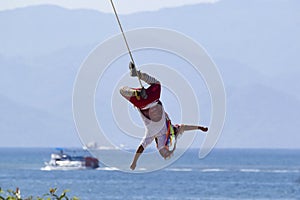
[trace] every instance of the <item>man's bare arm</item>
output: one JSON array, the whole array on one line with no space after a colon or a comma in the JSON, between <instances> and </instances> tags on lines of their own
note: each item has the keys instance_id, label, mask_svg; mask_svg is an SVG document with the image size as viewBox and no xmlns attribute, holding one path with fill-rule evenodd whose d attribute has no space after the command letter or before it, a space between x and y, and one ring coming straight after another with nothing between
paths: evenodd
<instances>
[{"instance_id":1,"label":"man's bare arm","mask_svg":"<svg viewBox=\"0 0 300 200\"><path fill-rule=\"evenodd\" d=\"M130 167L132 171L133 170L137 167L136 166L137 161L142 153L143 153L144 149L142 145L140 145L137 150L135 154L134 158Z\"/></svg>"}]
</instances>

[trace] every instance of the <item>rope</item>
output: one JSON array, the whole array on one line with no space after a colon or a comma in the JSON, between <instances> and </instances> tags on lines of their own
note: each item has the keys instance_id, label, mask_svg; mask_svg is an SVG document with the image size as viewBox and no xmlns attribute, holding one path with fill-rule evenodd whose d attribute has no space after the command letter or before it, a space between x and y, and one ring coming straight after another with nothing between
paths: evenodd
<instances>
[{"instance_id":1,"label":"rope","mask_svg":"<svg viewBox=\"0 0 300 200\"><path fill-rule=\"evenodd\" d=\"M135 66L134 58L133 60L133 56L128 43L124 32L119 18L114 4L113 1L114 0L110 0L112 7L114 11L115 16L119 25L119 27L122 33L123 37L124 40L129 54L132 62ZM142 81L141 83L140 77L137 72L137 76L140 84L143 89Z\"/></svg>"}]
</instances>

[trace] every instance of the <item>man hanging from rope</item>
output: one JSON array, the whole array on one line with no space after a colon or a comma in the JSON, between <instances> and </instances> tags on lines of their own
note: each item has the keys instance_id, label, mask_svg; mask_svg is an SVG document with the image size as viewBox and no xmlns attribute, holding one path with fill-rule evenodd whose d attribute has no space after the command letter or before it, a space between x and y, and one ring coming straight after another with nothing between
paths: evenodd
<instances>
[{"instance_id":1,"label":"man hanging from rope","mask_svg":"<svg viewBox=\"0 0 300 200\"><path fill-rule=\"evenodd\" d=\"M147 89L141 88L131 88L127 86L121 88L120 91L121 95L129 101L138 109L140 113L146 129L145 135L142 140L136 152L130 167L133 171L136 167L137 162L140 156L143 152L145 148L155 140L157 148L160 154L163 158L167 159L171 157L176 148L176 143L178 136L182 134L184 131L195 130L200 130L204 132L208 131L207 127L188 125L180 124L182 125L172 125L171 121L168 115L165 111L161 101L160 100L161 86L160 82L153 77L147 74L136 70L134 63L130 62L129 66L131 73L131 77L136 77L150 85Z\"/></svg>"}]
</instances>

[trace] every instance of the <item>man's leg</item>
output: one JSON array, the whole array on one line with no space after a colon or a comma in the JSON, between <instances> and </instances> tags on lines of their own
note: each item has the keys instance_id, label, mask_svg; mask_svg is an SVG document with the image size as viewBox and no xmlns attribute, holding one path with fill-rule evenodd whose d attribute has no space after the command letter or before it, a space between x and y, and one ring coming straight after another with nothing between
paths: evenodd
<instances>
[{"instance_id":1,"label":"man's leg","mask_svg":"<svg viewBox=\"0 0 300 200\"><path fill-rule=\"evenodd\" d=\"M138 72L140 75L141 80L142 80L148 84L150 85L155 84L160 84L160 82L155 78L146 73L145 73L138 71Z\"/></svg>"},{"instance_id":2,"label":"man's leg","mask_svg":"<svg viewBox=\"0 0 300 200\"><path fill-rule=\"evenodd\" d=\"M166 159L170 158L173 154L176 148L176 144L175 147L172 151L170 151L168 150L165 145L166 139L166 134L162 135L157 137L157 148L161 156L165 159Z\"/></svg>"},{"instance_id":3,"label":"man's leg","mask_svg":"<svg viewBox=\"0 0 300 200\"><path fill-rule=\"evenodd\" d=\"M159 150L160 155L165 159L169 159L171 156L172 158L172 156L174 152L174 150L172 151L167 150L166 148L163 148Z\"/></svg>"},{"instance_id":4,"label":"man's leg","mask_svg":"<svg viewBox=\"0 0 300 200\"><path fill-rule=\"evenodd\" d=\"M178 136L182 134L183 134L183 132L187 131L196 130L200 130L204 132L207 132L208 130L208 128L206 127L195 125L190 125L180 124L182 125L177 125L175 126L176 130L176 136Z\"/></svg>"}]
</instances>

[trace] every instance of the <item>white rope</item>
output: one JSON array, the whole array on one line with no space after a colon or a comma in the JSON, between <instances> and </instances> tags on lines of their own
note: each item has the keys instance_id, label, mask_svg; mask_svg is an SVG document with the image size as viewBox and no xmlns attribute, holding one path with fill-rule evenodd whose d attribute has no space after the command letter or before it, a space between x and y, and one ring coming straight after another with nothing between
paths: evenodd
<instances>
[{"instance_id":1,"label":"white rope","mask_svg":"<svg viewBox=\"0 0 300 200\"><path fill-rule=\"evenodd\" d=\"M124 32L119 18L115 7L113 1L114 0L110 0L111 4L113 9L118 23L124 39L126 46L130 56L131 60L135 67L135 63L133 57L133 56L128 43ZM143 86L140 79L139 75L137 75L139 82L142 88L143 88Z\"/></svg>"}]
</instances>

